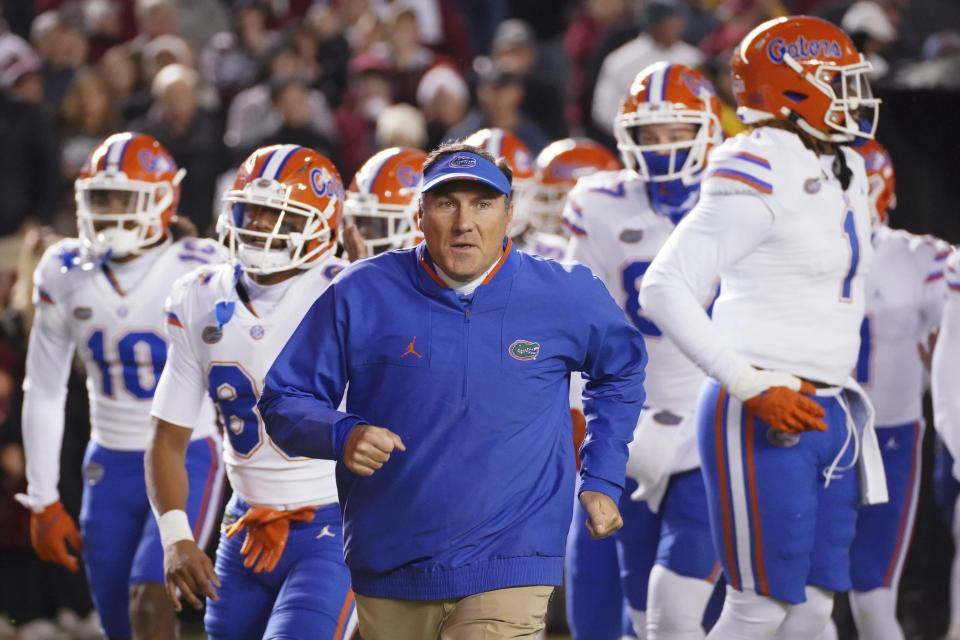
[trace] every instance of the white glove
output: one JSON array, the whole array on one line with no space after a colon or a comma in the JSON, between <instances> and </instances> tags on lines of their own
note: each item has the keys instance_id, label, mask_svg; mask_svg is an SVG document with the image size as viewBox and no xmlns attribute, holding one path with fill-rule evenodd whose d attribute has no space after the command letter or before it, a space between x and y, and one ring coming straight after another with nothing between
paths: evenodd
<instances>
[{"instance_id":1,"label":"white glove","mask_svg":"<svg viewBox=\"0 0 960 640\"><path fill-rule=\"evenodd\" d=\"M741 402L745 402L772 387L779 386L786 387L794 391L799 391L801 386L801 379L791 374L783 372L762 370L751 366L747 366L739 371L726 386L731 395Z\"/></svg>"}]
</instances>

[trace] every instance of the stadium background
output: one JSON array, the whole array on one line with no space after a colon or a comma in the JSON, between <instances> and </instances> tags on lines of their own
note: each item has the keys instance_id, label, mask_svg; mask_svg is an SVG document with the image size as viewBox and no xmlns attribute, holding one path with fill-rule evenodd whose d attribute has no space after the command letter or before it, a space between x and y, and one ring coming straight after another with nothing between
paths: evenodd
<instances>
[{"instance_id":1,"label":"stadium background","mask_svg":"<svg viewBox=\"0 0 960 640\"><path fill-rule=\"evenodd\" d=\"M682 38L702 52L705 69L722 81L732 45L753 26L770 17L794 13L819 15L847 27L859 46L887 65L873 87L883 100L878 138L892 154L897 171L898 205L890 225L960 243L960 181L957 177L960 154L960 4L955 0L863 0L855 5L849 0L253 0L2 0L0 32L0 322L0 636L44 637L36 620L54 620L70 609L82 618L91 609L83 577L37 560L30 551L26 512L12 498L24 485L19 419L20 385L30 317L29 272L44 247L60 235L75 235L71 184L88 152L110 132L127 129L149 132L163 142L188 172L181 209L204 231L212 233L218 183L253 146L290 141L314 147L335 158L346 185L359 165L377 150L396 143L431 147L460 125L511 123L536 153L544 142L569 135L586 135L610 144L609 123L591 121L590 98L606 54L637 36L652 33L669 15L683 18ZM947 625L949 568L954 547L933 499L933 431L928 429L918 523L901 587L900 616L908 638L939 638ZM76 514L82 486L79 464L89 431L82 373L76 371L70 380L61 479L63 502ZM841 597L836 613L842 638L856 637ZM516 92L490 98L488 88L521 87L519 103ZM199 614L184 615L184 631L200 630ZM564 634L562 617L553 615L548 629ZM246 110L233 107L244 90Z\"/></svg>"}]
</instances>

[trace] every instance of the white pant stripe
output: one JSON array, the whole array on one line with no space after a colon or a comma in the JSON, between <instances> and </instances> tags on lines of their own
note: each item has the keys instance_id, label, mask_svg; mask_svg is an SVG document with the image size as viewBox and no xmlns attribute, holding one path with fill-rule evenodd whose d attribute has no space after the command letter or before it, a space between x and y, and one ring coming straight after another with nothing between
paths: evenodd
<instances>
[{"instance_id":1,"label":"white pant stripe","mask_svg":"<svg viewBox=\"0 0 960 640\"><path fill-rule=\"evenodd\" d=\"M734 535L737 552L737 561L742 590L755 589L752 561L752 553L746 483L744 474L743 448L741 423L743 411L742 403L730 396L728 405L726 426L727 444L727 455L734 522Z\"/></svg>"}]
</instances>

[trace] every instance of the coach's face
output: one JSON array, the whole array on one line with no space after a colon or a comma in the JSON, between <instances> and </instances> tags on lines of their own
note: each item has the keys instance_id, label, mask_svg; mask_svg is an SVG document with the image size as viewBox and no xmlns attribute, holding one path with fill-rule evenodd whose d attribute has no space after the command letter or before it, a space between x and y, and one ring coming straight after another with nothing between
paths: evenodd
<instances>
[{"instance_id":1,"label":"coach's face","mask_svg":"<svg viewBox=\"0 0 960 640\"><path fill-rule=\"evenodd\" d=\"M503 241L512 217L512 203L505 195L485 185L470 180L452 180L437 187L422 195L418 219L431 257L437 266L453 279L463 282L468 282L480 276L499 259L503 251Z\"/></svg>"}]
</instances>

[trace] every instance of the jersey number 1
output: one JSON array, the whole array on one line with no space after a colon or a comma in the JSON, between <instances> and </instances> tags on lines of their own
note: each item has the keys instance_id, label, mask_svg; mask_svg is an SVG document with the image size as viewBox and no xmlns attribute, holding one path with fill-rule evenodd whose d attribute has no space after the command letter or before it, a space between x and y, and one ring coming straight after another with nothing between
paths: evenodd
<instances>
[{"instance_id":1,"label":"jersey number 1","mask_svg":"<svg viewBox=\"0 0 960 640\"><path fill-rule=\"evenodd\" d=\"M840 301L845 302L852 302L852 279L856 274L860 256L860 246L855 224L853 211L848 208L844 216L843 227L843 234L848 240L851 255L849 268L845 277L842 283Z\"/></svg>"}]
</instances>

